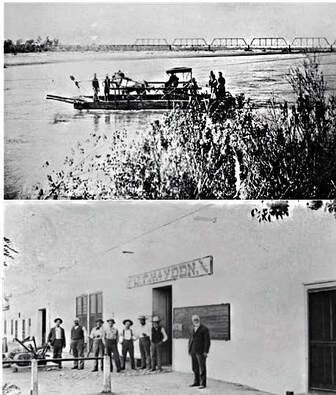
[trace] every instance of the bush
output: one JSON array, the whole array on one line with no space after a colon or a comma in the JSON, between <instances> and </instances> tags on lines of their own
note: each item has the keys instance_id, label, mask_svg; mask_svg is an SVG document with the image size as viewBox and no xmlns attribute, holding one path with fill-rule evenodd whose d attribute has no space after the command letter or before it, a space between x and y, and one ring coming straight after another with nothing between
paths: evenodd
<instances>
[{"instance_id":1,"label":"bush","mask_svg":"<svg viewBox=\"0 0 336 395\"><path fill-rule=\"evenodd\" d=\"M66 159L63 170L48 174L48 183L44 191L40 186L36 189L39 198L70 199L297 199L301 198L326 199L336 195L336 97L326 95L326 86L316 58L307 58L301 66L290 69L288 80L294 90L295 102L289 107L287 102L279 104L270 99L266 109L256 110L252 102L240 96L235 101L239 104L228 112L224 105L212 106L210 112L199 112L197 106L193 106L187 111L176 109L165 116L163 120L154 122L149 129L130 142L126 133L117 133L111 138L93 134L86 141L79 144Z\"/></svg>"}]
</instances>

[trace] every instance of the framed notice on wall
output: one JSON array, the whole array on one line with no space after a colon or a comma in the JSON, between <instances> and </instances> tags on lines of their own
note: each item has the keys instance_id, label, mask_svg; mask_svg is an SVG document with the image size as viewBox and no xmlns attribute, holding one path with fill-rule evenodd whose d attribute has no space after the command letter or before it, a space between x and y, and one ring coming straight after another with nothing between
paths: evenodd
<instances>
[{"instance_id":1,"label":"framed notice on wall","mask_svg":"<svg viewBox=\"0 0 336 395\"><path fill-rule=\"evenodd\" d=\"M173 308L173 338L177 339L180 338L189 338L190 332L192 329L191 317L195 314L199 315L202 323L209 328L211 340L230 340L231 335L230 330L230 304L226 303L227 304L219 304L196 306Z\"/></svg>"}]
</instances>

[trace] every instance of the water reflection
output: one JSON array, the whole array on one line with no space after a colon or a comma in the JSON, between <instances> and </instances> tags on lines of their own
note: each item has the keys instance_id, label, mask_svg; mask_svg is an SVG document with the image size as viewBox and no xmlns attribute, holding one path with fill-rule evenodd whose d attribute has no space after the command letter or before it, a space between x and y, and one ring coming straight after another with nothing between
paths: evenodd
<instances>
[{"instance_id":1,"label":"water reflection","mask_svg":"<svg viewBox=\"0 0 336 395\"><path fill-rule=\"evenodd\" d=\"M110 114L106 114L108 115L105 115L105 124L110 125L111 123L111 118Z\"/></svg>"},{"instance_id":2,"label":"water reflection","mask_svg":"<svg viewBox=\"0 0 336 395\"><path fill-rule=\"evenodd\" d=\"M99 129L99 123L100 115L98 114L94 114L94 131L97 133Z\"/></svg>"}]
</instances>

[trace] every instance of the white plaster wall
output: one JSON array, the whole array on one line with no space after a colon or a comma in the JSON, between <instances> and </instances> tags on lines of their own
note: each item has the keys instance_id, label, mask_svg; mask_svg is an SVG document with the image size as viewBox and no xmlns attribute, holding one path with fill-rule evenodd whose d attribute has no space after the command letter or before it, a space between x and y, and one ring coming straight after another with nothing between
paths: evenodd
<instances>
[{"instance_id":1,"label":"white plaster wall","mask_svg":"<svg viewBox=\"0 0 336 395\"><path fill-rule=\"evenodd\" d=\"M335 242L335 233L323 234L323 224L315 223L308 228L302 227L299 234L293 222L289 221L276 229L261 226L253 236L249 237L249 226L239 232L240 236L238 240L233 234L227 235L226 240L220 243L221 232L214 232L208 243L214 257L214 275L210 277L177 282L174 288L176 307L201 304L224 303L231 303L231 341L213 341L208 362L209 376L229 381L242 383L271 392L283 393L287 390L302 392L307 390L306 349L307 345L304 282L336 279ZM190 362L186 351L188 343L184 340L174 340L174 368L185 371L190 370ZM195 246L202 245L195 240Z\"/></svg>"},{"instance_id":2,"label":"white plaster wall","mask_svg":"<svg viewBox=\"0 0 336 395\"><path fill-rule=\"evenodd\" d=\"M246 384L269 392L283 393L287 390L302 392L307 390L306 331L305 295L303 283L336 279L336 266L335 219L329 215L308 211L304 208L296 209L291 219L270 224L260 224L248 216L253 204L247 207L243 205L222 206L214 205L203 210L202 216L216 218L216 222L196 221L192 216L155 232L149 236L132 242L125 247L134 251L133 255L121 254L119 250L99 255L96 261L91 259L81 259L79 264L67 271L50 277L47 283L41 281L37 293L11 301L11 310L8 315L8 320L19 311L27 317L32 316L32 329L37 327L37 308L47 307L49 326L53 324L54 316L62 316L67 337L75 314L75 297L83 293L103 292L104 320L113 315L120 329L124 318L136 319L139 314L152 314L152 286L147 286L130 290L126 288L127 276L212 254L214 258L214 275L205 277L180 280L160 285L173 284L173 307L222 303L231 303L231 341L212 341L208 364L208 377ZM109 241L106 235L108 217L105 222L100 222L101 233L82 224L83 241L77 228L76 241L72 240L63 248L70 248L69 244L79 243L81 249L89 248L87 255L94 249L106 250ZM173 367L177 370L190 372L190 362L187 353L186 340L174 340L173 345ZM86 247L86 240L90 240L90 247ZM59 259L55 252L55 260Z\"/></svg>"}]
</instances>

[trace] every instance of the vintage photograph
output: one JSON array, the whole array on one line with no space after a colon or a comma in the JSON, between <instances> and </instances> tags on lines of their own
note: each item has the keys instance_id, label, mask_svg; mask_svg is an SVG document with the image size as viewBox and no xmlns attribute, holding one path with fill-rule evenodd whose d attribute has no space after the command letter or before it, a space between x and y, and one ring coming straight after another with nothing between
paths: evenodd
<instances>
[{"instance_id":1,"label":"vintage photograph","mask_svg":"<svg viewBox=\"0 0 336 395\"><path fill-rule=\"evenodd\" d=\"M257 215L267 207L280 211L272 202L191 203L190 202L89 202L83 205L72 202L44 203L30 202L5 204L5 280L3 308L4 329L3 346L6 350L3 368L4 394L65 394L91 395L103 392L117 394L216 394L220 395L315 394L319 389L330 395L336 390L335 371L336 320L335 219L328 202L292 202L284 205L288 214L264 221Z\"/></svg>"},{"instance_id":2,"label":"vintage photograph","mask_svg":"<svg viewBox=\"0 0 336 395\"><path fill-rule=\"evenodd\" d=\"M336 108L336 51L336 4L332 2L250 3L179 3L30 3L4 3L4 199L297 199L307 198L328 199L336 195L336 146L335 142Z\"/></svg>"},{"instance_id":3,"label":"vintage photograph","mask_svg":"<svg viewBox=\"0 0 336 395\"><path fill-rule=\"evenodd\" d=\"M2 341L2 395L199 395L336 395L336 2L242 2L226 1L89 2L77 1L51 2L7 1L0 5L3 12L3 192L1 203L3 240L1 337Z\"/></svg>"}]
</instances>

